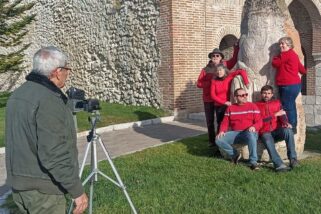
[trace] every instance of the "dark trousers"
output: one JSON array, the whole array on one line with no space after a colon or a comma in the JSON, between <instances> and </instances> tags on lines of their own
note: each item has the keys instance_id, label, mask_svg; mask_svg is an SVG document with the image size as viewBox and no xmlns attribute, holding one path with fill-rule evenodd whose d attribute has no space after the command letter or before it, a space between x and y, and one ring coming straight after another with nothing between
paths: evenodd
<instances>
[{"instance_id":1,"label":"dark trousers","mask_svg":"<svg viewBox=\"0 0 321 214\"><path fill-rule=\"evenodd\" d=\"M297 121L297 112L296 105L295 101L297 97L301 90L301 84L297 84L295 85L279 86L279 89L280 99L283 107L286 112L288 119L288 121L292 126L296 131Z\"/></svg>"},{"instance_id":2,"label":"dark trousers","mask_svg":"<svg viewBox=\"0 0 321 214\"><path fill-rule=\"evenodd\" d=\"M212 144L216 145L215 142L215 135L214 118L215 107L214 106L214 102L204 102L204 108L206 120L208 132L209 143Z\"/></svg>"},{"instance_id":3,"label":"dark trousers","mask_svg":"<svg viewBox=\"0 0 321 214\"><path fill-rule=\"evenodd\" d=\"M220 126L221 123L224 117L225 111L227 107L228 106L224 105L222 106L216 106L215 109L216 113L217 127L217 132L219 132Z\"/></svg>"},{"instance_id":4,"label":"dark trousers","mask_svg":"<svg viewBox=\"0 0 321 214\"><path fill-rule=\"evenodd\" d=\"M66 200L64 195L54 195L46 194L36 191L38 190L23 191L19 191L13 190L13 201L15 202L19 209L21 213L26 214L31 214L36 213L43 214L41 213L56 214L62 214L66 213Z\"/></svg>"}]
</instances>

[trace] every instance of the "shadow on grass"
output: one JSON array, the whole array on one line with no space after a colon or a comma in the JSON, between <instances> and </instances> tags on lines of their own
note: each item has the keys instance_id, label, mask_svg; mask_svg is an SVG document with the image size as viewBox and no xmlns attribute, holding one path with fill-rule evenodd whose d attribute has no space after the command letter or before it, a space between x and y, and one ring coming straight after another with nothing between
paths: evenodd
<instances>
[{"instance_id":1,"label":"shadow on grass","mask_svg":"<svg viewBox=\"0 0 321 214\"><path fill-rule=\"evenodd\" d=\"M208 139L206 134L204 134L197 137L184 139L179 141L181 143L185 145L188 153L197 156L202 156L211 157L213 156L213 152L211 148L208 147Z\"/></svg>"},{"instance_id":2,"label":"shadow on grass","mask_svg":"<svg viewBox=\"0 0 321 214\"><path fill-rule=\"evenodd\" d=\"M321 152L321 130L319 129L315 129L317 130L307 130L306 135L306 137L305 150L317 152Z\"/></svg>"}]
</instances>

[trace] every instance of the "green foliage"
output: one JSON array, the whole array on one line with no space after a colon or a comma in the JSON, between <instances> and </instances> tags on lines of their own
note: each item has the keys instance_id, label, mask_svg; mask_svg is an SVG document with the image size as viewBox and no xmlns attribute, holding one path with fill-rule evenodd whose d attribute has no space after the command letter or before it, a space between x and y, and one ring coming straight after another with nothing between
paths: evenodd
<instances>
[{"instance_id":1,"label":"green foliage","mask_svg":"<svg viewBox=\"0 0 321 214\"><path fill-rule=\"evenodd\" d=\"M23 51L28 48L30 44L22 44L22 38L29 32L26 28L34 19L36 15L26 15L27 11L33 7L34 3L25 4L21 4L22 0L18 0L11 2L8 0L0 0L0 47L5 49L10 48L16 49L7 54L0 54L0 73L12 71L21 71L24 69L21 65L23 62Z\"/></svg>"}]
</instances>

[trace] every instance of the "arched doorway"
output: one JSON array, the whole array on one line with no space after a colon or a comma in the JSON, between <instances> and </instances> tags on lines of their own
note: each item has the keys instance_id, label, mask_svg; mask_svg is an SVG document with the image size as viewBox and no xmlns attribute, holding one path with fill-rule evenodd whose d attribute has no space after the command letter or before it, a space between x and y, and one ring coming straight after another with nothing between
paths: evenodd
<instances>
[{"instance_id":1,"label":"arched doorway","mask_svg":"<svg viewBox=\"0 0 321 214\"><path fill-rule=\"evenodd\" d=\"M308 71L307 75L302 78L302 95L315 95L316 82L315 81L315 62L313 56L313 52L316 50L313 50L313 42L317 42L317 40L314 33L315 29L316 23L313 23L316 21L316 17L311 18L311 14L316 13L316 9L312 2L308 4L304 4L299 0L294 0L289 6L290 14L296 29L298 30L301 39L302 51L305 58L304 62L306 67Z\"/></svg>"},{"instance_id":2,"label":"arched doorway","mask_svg":"<svg viewBox=\"0 0 321 214\"><path fill-rule=\"evenodd\" d=\"M225 59L228 59L232 57L233 53L233 46L237 40L237 37L231 34L228 34L223 37L220 43L219 48L223 53L225 57Z\"/></svg>"}]
</instances>

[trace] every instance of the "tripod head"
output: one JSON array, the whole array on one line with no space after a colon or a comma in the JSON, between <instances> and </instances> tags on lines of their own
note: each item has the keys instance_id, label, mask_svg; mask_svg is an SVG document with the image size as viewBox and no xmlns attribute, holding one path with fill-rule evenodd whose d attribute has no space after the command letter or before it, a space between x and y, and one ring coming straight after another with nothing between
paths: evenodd
<instances>
[{"instance_id":1,"label":"tripod head","mask_svg":"<svg viewBox=\"0 0 321 214\"><path fill-rule=\"evenodd\" d=\"M94 138L92 137L96 136L96 125L98 121L99 123L100 119L100 114L99 110L95 110L93 111L92 111L90 116L88 117L88 121L89 121L91 125L91 129L88 135L87 136L87 142L89 142Z\"/></svg>"}]
</instances>

